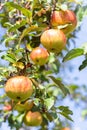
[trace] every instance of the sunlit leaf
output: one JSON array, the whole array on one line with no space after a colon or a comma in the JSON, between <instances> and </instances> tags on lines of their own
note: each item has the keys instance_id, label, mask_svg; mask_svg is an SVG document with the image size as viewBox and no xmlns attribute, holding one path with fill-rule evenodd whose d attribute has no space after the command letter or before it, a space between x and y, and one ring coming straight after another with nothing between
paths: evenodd
<instances>
[{"instance_id":1,"label":"sunlit leaf","mask_svg":"<svg viewBox=\"0 0 87 130\"><path fill-rule=\"evenodd\" d=\"M87 54L87 42L83 44L82 44L81 48L84 50L84 54Z\"/></svg>"},{"instance_id":2,"label":"sunlit leaf","mask_svg":"<svg viewBox=\"0 0 87 130\"><path fill-rule=\"evenodd\" d=\"M23 31L21 36L20 37L20 42L24 37L25 36L30 32L35 31L37 31L35 30L39 27L37 25L33 25L27 28Z\"/></svg>"},{"instance_id":3,"label":"sunlit leaf","mask_svg":"<svg viewBox=\"0 0 87 130\"><path fill-rule=\"evenodd\" d=\"M8 38L5 38L4 42L7 43L16 39L17 39L17 34L15 34L15 35L7 37Z\"/></svg>"},{"instance_id":4,"label":"sunlit leaf","mask_svg":"<svg viewBox=\"0 0 87 130\"><path fill-rule=\"evenodd\" d=\"M48 98L44 100L44 104L49 111L51 108L54 104L54 98Z\"/></svg>"},{"instance_id":5,"label":"sunlit leaf","mask_svg":"<svg viewBox=\"0 0 87 130\"><path fill-rule=\"evenodd\" d=\"M55 78L56 77L50 76L49 76L53 81L61 90L64 94L66 96L68 93L69 95L69 91L60 80Z\"/></svg>"},{"instance_id":6,"label":"sunlit leaf","mask_svg":"<svg viewBox=\"0 0 87 130\"><path fill-rule=\"evenodd\" d=\"M15 3L11 2L7 2L6 5L6 6L10 7L9 6L17 9L21 11L26 17L30 18L32 14L31 11Z\"/></svg>"},{"instance_id":7,"label":"sunlit leaf","mask_svg":"<svg viewBox=\"0 0 87 130\"><path fill-rule=\"evenodd\" d=\"M82 112L82 116L84 119L87 115L87 109L84 109Z\"/></svg>"},{"instance_id":8,"label":"sunlit leaf","mask_svg":"<svg viewBox=\"0 0 87 130\"><path fill-rule=\"evenodd\" d=\"M13 66L17 67L21 69L24 69L24 64L21 62L17 62L13 63Z\"/></svg>"},{"instance_id":9,"label":"sunlit leaf","mask_svg":"<svg viewBox=\"0 0 87 130\"><path fill-rule=\"evenodd\" d=\"M74 48L76 49L73 49L67 53L65 57L63 58L63 62L70 60L79 56L83 55L84 54L84 50L79 48Z\"/></svg>"},{"instance_id":10,"label":"sunlit leaf","mask_svg":"<svg viewBox=\"0 0 87 130\"><path fill-rule=\"evenodd\" d=\"M19 25L18 23L17 23L10 27L8 31L11 32L16 30L17 29L18 29L26 24L27 21L26 20L22 20Z\"/></svg>"},{"instance_id":11,"label":"sunlit leaf","mask_svg":"<svg viewBox=\"0 0 87 130\"><path fill-rule=\"evenodd\" d=\"M8 55L10 54L6 55L3 55L2 58L3 59L8 61L12 63L15 63L16 59L13 57L11 56L13 55Z\"/></svg>"},{"instance_id":12,"label":"sunlit leaf","mask_svg":"<svg viewBox=\"0 0 87 130\"><path fill-rule=\"evenodd\" d=\"M0 84L0 88L3 88L5 86L1 85Z\"/></svg>"}]
</instances>

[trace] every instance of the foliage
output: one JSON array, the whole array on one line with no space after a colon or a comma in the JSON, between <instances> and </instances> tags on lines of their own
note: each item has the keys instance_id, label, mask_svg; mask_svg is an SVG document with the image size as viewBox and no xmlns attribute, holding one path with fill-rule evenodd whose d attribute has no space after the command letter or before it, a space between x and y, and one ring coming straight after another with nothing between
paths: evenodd
<instances>
[{"instance_id":1,"label":"foliage","mask_svg":"<svg viewBox=\"0 0 87 130\"><path fill-rule=\"evenodd\" d=\"M45 130L49 124L49 122L54 122L55 126L55 130L57 125L58 127L56 128L62 129L62 127L61 122L59 117L60 115L67 119L71 121L73 121L73 120L71 116L73 113L69 108L68 106L62 106L60 105L56 106L56 101L57 103L59 96L62 100L63 99L71 94L74 95L75 90L79 87L72 85L68 87L68 86L58 74L60 73L61 62L60 58L64 62L72 59L79 56L84 55L85 59L82 63L79 68L80 70L84 69L87 65L87 60L86 53L87 55L86 47L87 49L86 44L78 48L74 48L71 50L69 50L70 43L70 39L72 41L76 38L76 34L79 30L80 32L80 27L82 20L87 14L87 8L82 6L82 3L78 2L74 0L28 0L23 0L17 1L19 0L15 0L7 1L5 0L0 2L0 23L2 27L6 29L6 31L1 40L0 43L2 46L5 45L5 50L0 50L1 55L1 59L2 61L6 61L7 65L3 66L1 63L0 68L0 88L2 92L5 85L6 81L10 78L17 75L22 75L26 76L30 78L33 84L34 88L34 92L31 98L28 99L28 101L33 101L34 105L32 109L30 110L35 111L39 111L42 115L43 119L43 123L41 124L40 129L44 129ZM50 28L51 28L50 21L51 15L53 11L54 10L63 9L61 10L66 10L67 8L72 9L76 14L78 20L78 24L76 30L68 35L67 38L67 45L65 49L60 54L50 53L49 51L50 55L48 61L45 65L41 66L33 63L30 58L30 54L34 47L42 46L40 42L40 37L44 31ZM17 130L22 127L24 127L23 120L24 114L25 116L26 111L22 112L17 112L14 108L14 107L18 102L14 101L7 97L6 93L1 92L3 93L0 97L0 103L2 107L0 110L0 123L8 121L8 123L11 129L16 128ZM3 111L3 107L6 106L7 101L12 107L12 110L8 111ZM87 114L87 111L84 112Z\"/></svg>"}]
</instances>

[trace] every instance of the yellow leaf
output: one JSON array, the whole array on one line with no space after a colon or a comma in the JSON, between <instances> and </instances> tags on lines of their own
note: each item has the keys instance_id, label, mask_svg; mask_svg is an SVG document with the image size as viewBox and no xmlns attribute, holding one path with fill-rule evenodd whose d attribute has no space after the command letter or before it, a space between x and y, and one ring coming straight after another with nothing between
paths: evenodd
<instances>
[{"instance_id":1,"label":"yellow leaf","mask_svg":"<svg viewBox=\"0 0 87 130\"><path fill-rule=\"evenodd\" d=\"M21 69L24 69L24 64L21 62L17 62L13 63L13 66L17 67Z\"/></svg>"}]
</instances>

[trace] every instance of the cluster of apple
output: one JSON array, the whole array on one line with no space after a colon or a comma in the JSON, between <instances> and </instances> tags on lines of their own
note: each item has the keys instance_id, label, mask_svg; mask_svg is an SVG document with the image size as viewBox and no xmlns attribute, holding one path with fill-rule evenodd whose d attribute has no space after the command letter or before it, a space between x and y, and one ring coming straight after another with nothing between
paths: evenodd
<instances>
[{"instance_id":1,"label":"cluster of apple","mask_svg":"<svg viewBox=\"0 0 87 130\"><path fill-rule=\"evenodd\" d=\"M64 10L60 10L58 11L53 11L52 15L51 16L50 25L51 23L51 28L48 29L43 32L40 38L41 43L44 47L45 48L37 47L35 48L31 51L30 56L31 60L36 64L41 65L47 64L45 63L48 61L49 53L51 52L56 53L60 53L64 48L66 44L66 36L75 29L75 28L77 24L77 20L75 15L73 11L69 10L63 11ZM33 106L33 102L29 102L25 100L29 99L29 97L31 97L33 93L33 85L31 79L25 76L16 76L7 80L5 87L5 91L8 97L9 97L13 100L19 102L15 105L14 109L16 109L19 111L26 111L26 113L24 117L24 122L26 125L33 126L37 126L41 124L42 122L42 115L40 112L36 111L31 111L31 110ZM26 101L26 102L23 104L21 104L21 101L25 101ZM11 110L11 109L8 105L8 109ZM5 109L6 111L6 106Z\"/></svg>"},{"instance_id":2,"label":"cluster of apple","mask_svg":"<svg viewBox=\"0 0 87 130\"><path fill-rule=\"evenodd\" d=\"M71 33L75 28L77 24L77 19L75 13L73 11L66 9L68 10L62 11L64 10L54 11L53 11L50 22L51 28L52 29L48 29L43 32L40 38L41 44L48 50L46 50L43 48L38 47L33 49L33 50L30 55L31 60L36 64L43 65L46 63L49 56L49 53L47 52L59 53L63 50L66 45L67 35Z\"/></svg>"},{"instance_id":3,"label":"cluster of apple","mask_svg":"<svg viewBox=\"0 0 87 130\"><path fill-rule=\"evenodd\" d=\"M28 77L24 76L17 76L13 77L9 79L8 80L6 83L5 87L5 91L8 97L10 97L13 101L17 102L15 106L14 105L13 103L13 108L12 107L10 104L6 104L4 107L4 111L8 111L13 110L11 109L17 110L19 112L25 112L26 110L26 113L23 119L24 123L29 126L37 126L41 124L42 122L42 116L40 112L36 111L32 112L31 110L34 104L33 105L33 101L28 102L30 101L26 100L29 99L30 95L31 97L33 93L33 86L32 82ZM25 103L22 103L23 102Z\"/></svg>"}]
</instances>

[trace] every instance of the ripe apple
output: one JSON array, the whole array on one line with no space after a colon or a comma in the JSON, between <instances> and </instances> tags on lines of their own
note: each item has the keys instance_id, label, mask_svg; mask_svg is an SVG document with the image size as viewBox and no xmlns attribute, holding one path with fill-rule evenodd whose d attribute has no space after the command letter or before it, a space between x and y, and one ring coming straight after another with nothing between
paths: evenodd
<instances>
[{"instance_id":1,"label":"ripe apple","mask_svg":"<svg viewBox=\"0 0 87 130\"><path fill-rule=\"evenodd\" d=\"M51 17L51 21L50 21L52 26L54 27L59 26L63 26L65 27L61 29L65 34L69 34L70 32L74 31L74 30L76 27L77 23L77 19L75 13L73 11L66 9L68 10L62 11L64 10L54 11Z\"/></svg>"},{"instance_id":2,"label":"ripe apple","mask_svg":"<svg viewBox=\"0 0 87 130\"><path fill-rule=\"evenodd\" d=\"M20 101L24 101L25 100L31 96L33 92L32 82L31 81L28 77L22 76L16 76L14 77L13 77L7 80L5 87L5 91L8 97L9 97L14 100Z\"/></svg>"},{"instance_id":3,"label":"ripe apple","mask_svg":"<svg viewBox=\"0 0 87 130\"><path fill-rule=\"evenodd\" d=\"M50 29L45 31L42 33L42 34L40 39L42 44L48 51L58 53L62 51L62 48L63 50L66 44L66 37L64 33L60 30L56 29Z\"/></svg>"},{"instance_id":4,"label":"ripe apple","mask_svg":"<svg viewBox=\"0 0 87 130\"><path fill-rule=\"evenodd\" d=\"M62 128L62 130L70 130L70 128L69 127L66 127Z\"/></svg>"},{"instance_id":5,"label":"ripe apple","mask_svg":"<svg viewBox=\"0 0 87 130\"><path fill-rule=\"evenodd\" d=\"M33 112L29 111L25 114L24 119L24 123L28 126L39 126L42 122L42 114L41 116L40 112Z\"/></svg>"},{"instance_id":6,"label":"ripe apple","mask_svg":"<svg viewBox=\"0 0 87 130\"><path fill-rule=\"evenodd\" d=\"M46 49L38 47L36 47L36 49L35 47L31 53L30 52L30 57L32 61L36 64L40 65L44 65L48 60L49 54Z\"/></svg>"},{"instance_id":7,"label":"ripe apple","mask_svg":"<svg viewBox=\"0 0 87 130\"><path fill-rule=\"evenodd\" d=\"M15 105L14 109L18 111L19 112L21 112L31 110L31 109L33 106L34 105L33 102L26 101L24 104L19 102Z\"/></svg>"}]
</instances>

